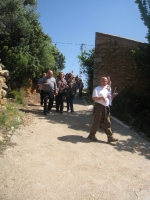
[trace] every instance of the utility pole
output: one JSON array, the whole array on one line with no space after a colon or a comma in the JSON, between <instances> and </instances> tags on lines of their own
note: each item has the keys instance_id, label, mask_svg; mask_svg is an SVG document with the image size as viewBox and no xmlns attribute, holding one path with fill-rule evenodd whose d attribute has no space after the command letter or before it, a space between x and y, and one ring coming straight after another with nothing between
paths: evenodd
<instances>
[{"instance_id":1,"label":"utility pole","mask_svg":"<svg viewBox=\"0 0 150 200\"><path fill-rule=\"evenodd\" d=\"M81 71L82 65L80 61L79 75L79 78L81 78ZM80 48L81 52L82 54L84 49L84 44L81 44Z\"/></svg>"}]
</instances>

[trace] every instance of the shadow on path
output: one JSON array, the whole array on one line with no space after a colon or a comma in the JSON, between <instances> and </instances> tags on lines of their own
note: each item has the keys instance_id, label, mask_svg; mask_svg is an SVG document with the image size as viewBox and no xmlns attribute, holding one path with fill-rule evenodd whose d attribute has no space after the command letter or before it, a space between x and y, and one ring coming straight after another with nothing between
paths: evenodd
<instances>
[{"instance_id":1,"label":"shadow on path","mask_svg":"<svg viewBox=\"0 0 150 200\"><path fill-rule=\"evenodd\" d=\"M64 136L58 137L58 140L65 142L78 143L79 142L83 143L87 143L94 142L95 144L95 141L93 141L88 138L82 137L84 136L74 135L68 135ZM107 145L107 142L99 140L96 142L101 143L106 143Z\"/></svg>"},{"instance_id":2,"label":"shadow on path","mask_svg":"<svg viewBox=\"0 0 150 200\"><path fill-rule=\"evenodd\" d=\"M35 108L34 106L28 109L21 110L27 113L31 113L35 115L37 117L42 120L46 119L48 123L53 124L67 124L69 129L75 130L78 131L85 132L85 138L79 135L70 135L59 137L58 140L63 141L74 143L80 142L87 143L92 142L91 140L86 138L88 135L93 121L92 112L89 112L85 106L85 110L82 110L76 111L76 109L78 105L83 105L84 107L83 100L77 97L75 100L75 112L73 113L67 113L66 111L66 107L64 107L64 114L56 113L55 108L55 104L51 112L46 116L43 115L43 107L40 111L40 106ZM112 128L114 133L123 138L124 137L129 137L125 140L121 139L117 143L111 144L116 150L121 151L126 151L132 153L137 153L137 151L139 155L144 156L148 159L150 159L150 143L145 140L133 131L119 124L115 121L112 118ZM97 132L97 136L100 132L100 134L104 134L104 131L100 128ZM108 144L107 142L99 141L97 142L101 143L105 143Z\"/></svg>"}]
</instances>

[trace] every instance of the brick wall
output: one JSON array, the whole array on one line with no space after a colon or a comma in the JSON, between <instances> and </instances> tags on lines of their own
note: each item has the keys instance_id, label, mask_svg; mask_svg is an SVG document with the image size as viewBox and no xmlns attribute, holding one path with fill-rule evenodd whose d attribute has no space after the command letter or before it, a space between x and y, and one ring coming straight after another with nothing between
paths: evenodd
<instances>
[{"instance_id":1,"label":"brick wall","mask_svg":"<svg viewBox=\"0 0 150 200\"><path fill-rule=\"evenodd\" d=\"M95 51L94 70L94 74L93 85L94 87L98 85L99 85L99 81L101 76L105 76L109 75L111 79L112 83L112 88L113 90L116 86L117 88L117 92L119 92L124 88L127 86L134 86L136 90L140 83L139 80L140 75L137 70L134 60L131 53L131 50L134 50L139 44L143 44L141 42L135 41L128 39L110 35L101 33L96 33L95 46Z\"/></svg>"}]
</instances>

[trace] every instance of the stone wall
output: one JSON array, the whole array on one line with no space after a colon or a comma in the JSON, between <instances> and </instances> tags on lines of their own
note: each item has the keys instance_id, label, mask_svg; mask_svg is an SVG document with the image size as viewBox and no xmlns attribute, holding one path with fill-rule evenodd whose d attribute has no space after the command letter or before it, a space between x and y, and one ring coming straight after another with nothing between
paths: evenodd
<instances>
[{"instance_id":1,"label":"stone wall","mask_svg":"<svg viewBox=\"0 0 150 200\"><path fill-rule=\"evenodd\" d=\"M6 91L8 87L7 88L6 81L7 77L8 79L9 73L7 70L3 70L4 66L0 63L0 109L1 109L5 106L7 102L5 97L7 93Z\"/></svg>"},{"instance_id":2,"label":"stone wall","mask_svg":"<svg viewBox=\"0 0 150 200\"><path fill-rule=\"evenodd\" d=\"M98 85L99 85L99 80L101 76L108 76L108 74L111 78L112 84L112 88L113 90L116 86L117 88L117 92L119 92L127 86L134 86L136 90L136 88L141 84L139 81L140 74L138 74L137 68L133 58L132 55L131 50L134 50L139 44L143 44L140 42L136 41L106 34L100 33L96 33L95 46L95 50L94 71L94 76L93 85L94 87Z\"/></svg>"}]
</instances>

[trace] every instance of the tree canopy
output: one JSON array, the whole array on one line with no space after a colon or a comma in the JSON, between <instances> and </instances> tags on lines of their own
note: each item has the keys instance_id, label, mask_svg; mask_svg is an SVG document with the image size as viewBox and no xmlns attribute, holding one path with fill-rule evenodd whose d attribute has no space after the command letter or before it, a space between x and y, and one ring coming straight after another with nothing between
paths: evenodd
<instances>
[{"instance_id":1,"label":"tree canopy","mask_svg":"<svg viewBox=\"0 0 150 200\"><path fill-rule=\"evenodd\" d=\"M148 40L148 43L150 43L150 0L135 0L136 1L134 2L138 4L138 8L139 8L141 14L141 18L144 22L145 26L147 26L148 30L147 36L146 36Z\"/></svg>"},{"instance_id":2,"label":"tree canopy","mask_svg":"<svg viewBox=\"0 0 150 200\"><path fill-rule=\"evenodd\" d=\"M150 72L150 57L149 59L150 51L150 1L148 0L136 0L135 3L137 3L141 14L141 18L144 22L144 23L147 27L148 28L148 32L146 37L148 40L148 44L141 44L137 49L133 51L133 55L138 68L143 77L143 81L145 81L146 80L149 84L148 83L148 88L150 88L150 80L149 82Z\"/></svg>"},{"instance_id":3,"label":"tree canopy","mask_svg":"<svg viewBox=\"0 0 150 200\"><path fill-rule=\"evenodd\" d=\"M42 29L41 25L38 21L39 14L36 12L37 4L37 0L7 0L3 1L0 1L0 57L6 68L10 71L11 77L14 80L21 83L29 78L36 79L44 72L47 72L48 68L56 72L65 68L65 58L59 51L56 46L52 44L52 40L51 37L44 33Z\"/></svg>"},{"instance_id":4,"label":"tree canopy","mask_svg":"<svg viewBox=\"0 0 150 200\"><path fill-rule=\"evenodd\" d=\"M87 88L90 94L91 92L92 94L93 86L93 79L94 63L94 58L95 50L94 48L90 50L88 51L90 52L83 51L85 52L80 53L82 54L78 56L79 59L81 63L81 72L79 73L83 74L81 73L85 74L87 82Z\"/></svg>"}]
</instances>

